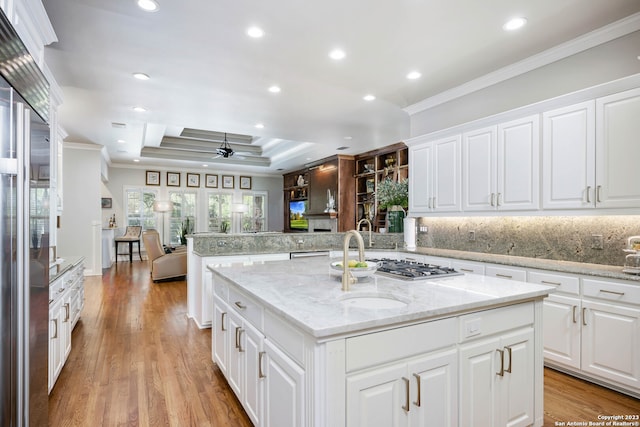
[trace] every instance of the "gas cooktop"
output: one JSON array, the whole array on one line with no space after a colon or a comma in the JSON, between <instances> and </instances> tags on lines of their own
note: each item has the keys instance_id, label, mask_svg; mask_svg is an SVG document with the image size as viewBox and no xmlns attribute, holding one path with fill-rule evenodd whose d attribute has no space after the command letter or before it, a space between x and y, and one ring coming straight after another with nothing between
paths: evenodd
<instances>
[{"instance_id":1,"label":"gas cooktop","mask_svg":"<svg viewBox=\"0 0 640 427\"><path fill-rule=\"evenodd\" d=\"M452 276L464 274L457 271L452 268L414 261L402 260L396 260L385 258L380 259L371 259L367 261L378 262L377 272L385 275L404 280L419 280Z\"/></svg>"}]
</instances>

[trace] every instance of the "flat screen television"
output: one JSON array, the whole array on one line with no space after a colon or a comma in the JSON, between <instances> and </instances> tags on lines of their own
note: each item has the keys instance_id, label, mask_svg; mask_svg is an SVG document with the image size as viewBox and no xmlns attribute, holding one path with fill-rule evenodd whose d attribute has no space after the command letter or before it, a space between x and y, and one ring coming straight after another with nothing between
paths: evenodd
<instances>
[{"instance_id":1,"label":"flat screen television","mask_svg":"<svg viewBox=\"0 0 640 427\"><path fill-rule=\"evenodd\" d=\"M308 220L306 217L306 201L290 201L289 208L290 209L289 216L289 222L290 229L295 230L303 230L308 231Z\"/></svg>"}]
</instances>

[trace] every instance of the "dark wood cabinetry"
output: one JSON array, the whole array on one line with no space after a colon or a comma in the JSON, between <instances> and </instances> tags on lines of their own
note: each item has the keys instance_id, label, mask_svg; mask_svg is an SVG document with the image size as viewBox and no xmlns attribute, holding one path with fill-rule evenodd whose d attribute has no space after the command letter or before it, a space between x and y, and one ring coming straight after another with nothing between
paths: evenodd
<instances>
[{"instance_id":1,"label":"dark wood cabinetry","mask_svg":"<svg viewBox=\"0 0 640 427\"><path fill-rule=\"evenodd\" d=\"M355 217L356 223L363 218L369 219L373 223L375 231L384 226L384 220L386 212L379 209L375 196L379 183L388 178L394 180L401 180L408 179L408 147L401 142L383 148L363 153L355 157L355 204L356 208Z\"/></svg>"},{"instance_id":2,"label":"dark wood cabinetry","mask_svg":"<svg viewBox=\"0 0 640 427\"><path fill-rule=\"evenodd\" d=\"M339 155L314 162L304 169L292 172L283 176L284 186L284 226L286 232L302 231L291 226L291 202L300 201L304 202L305 208L304 216L310 221L309 231L346 231L355 228L355 208L353 204L353 196L355 183L353 179L355 171L354 157ZM330 212L328 208L328 191L334 197L335 212Z\"/></svg>"}]
</instances>

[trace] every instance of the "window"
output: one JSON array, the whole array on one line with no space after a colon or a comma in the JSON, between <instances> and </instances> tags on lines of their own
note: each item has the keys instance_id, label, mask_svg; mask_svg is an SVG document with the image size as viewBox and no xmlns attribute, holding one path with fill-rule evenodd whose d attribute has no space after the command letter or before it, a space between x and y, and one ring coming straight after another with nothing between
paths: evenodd
<instances>
[{"instance_id":1,"label":"window","mask_svg":"<svg viewBox=\"0 0 640 427\"><path fill-rule=\"evenodd\" d=\"M169 219L169 233L170 237L169 241L171 245L178 245L182 244L180 237L183 224L186 224L187 218L195 228L196 220L197 198L197 192L178 191L180 192L169 191L169 198L173 205L173 210Z\"/></svg>"},{"instance_id":2,"label":"window","mask_svg":"<svg viewBox=\"0 0 640 427\"><path fill-rule=\"evenodd\" d=\"M243 204L247 205L249 208L247 213L243 215L242 222L242 231L250 231L254 232L261 231L266 231L267 192L252 192L248 193L243 193Z\"/></svg>"},{"instance_id":3,"label":"window","mask_svg":"<svg viewBox=\"0 0 640 427\"><path fill-rule=\"evenodd\" d=\"M30 187L30 202L29 200L30 213L29 217L31 237L30 247L35 249L47 244L41 240L44 235L49 233L49 187L40 188Z\"/></svg>"},{"instance_id":4,"label":"window","mask_svg":"<svg viewBox=\"0 0 640 427\"><path fill-rule=\"evenodd\" d=\"M125 226L136 226L141 225L144 230L157 228L156 215L152 208L156 197L156 191L140 188L129 188L125 190Z\"/></svg>"},{"instance_id":5,"label":"window","mask_svg":"<svg viewBox=\"0 0 640 427\"><path fill-rule=\"evenodd\" d=\"M209 232L231 232L231 208L233 197L231 193L217 192L209 192L207 195L208 229Z\"/></svg>"}]
</instances>

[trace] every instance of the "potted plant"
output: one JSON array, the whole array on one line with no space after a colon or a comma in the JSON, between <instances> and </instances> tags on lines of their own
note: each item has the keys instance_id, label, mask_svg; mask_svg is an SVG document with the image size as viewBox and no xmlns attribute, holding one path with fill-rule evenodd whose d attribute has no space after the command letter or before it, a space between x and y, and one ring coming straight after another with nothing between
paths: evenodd
<instances>
[{"instance_id":1,"label":"potted plant","mask_svg":"<svg viewBox=\"0 0 640 427\"><path fill-rule=\"evenodd\" d=\"M193 224L189 217L186 217L185 221L181 223L181 227L179 231L178 235L180 242L182 245L186 245L187 241L186 240L186 235L193 233Z\"/></svg>"},{"instance_id":2,"label":"potted plant","mask_svg":"<svg viewBox=\"0 0 640 427\"><path fill-rule=\"evenodd\" d=\"M388 225L389 232L403 232L403 220L406 214L405 210L408 206L408 180L395 181L389 178L387 178L379 183L376 193L376 197L378 201L380 209L387 209Z\"/></svg>"}]
</instances>

